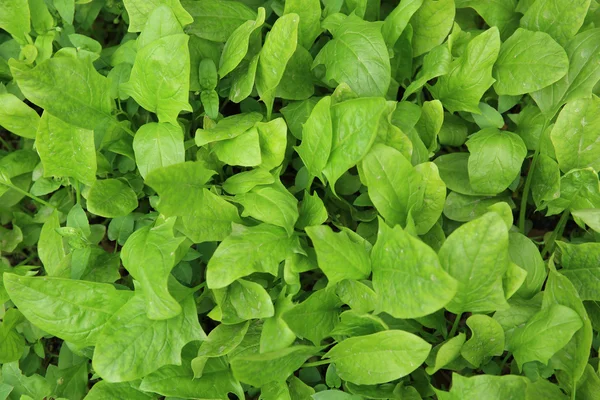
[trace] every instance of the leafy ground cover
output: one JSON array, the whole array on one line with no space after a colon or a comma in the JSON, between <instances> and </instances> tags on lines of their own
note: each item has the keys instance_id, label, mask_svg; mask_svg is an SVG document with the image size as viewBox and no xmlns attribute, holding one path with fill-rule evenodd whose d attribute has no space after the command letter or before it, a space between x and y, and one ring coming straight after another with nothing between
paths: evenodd
<instances>
[{"instance_id":1,"label":"leafy ground cover","mask_svg":"<svg viewBox=\"0 0 600 400\"><path fill-rule=\"evenodd\" d=\"M317 400L599 399L598 356L600 321L600 184L600 5L597 0L236 0L0 0L0 178L0 400L209 399Z\"/></svg>"}]
</instances>

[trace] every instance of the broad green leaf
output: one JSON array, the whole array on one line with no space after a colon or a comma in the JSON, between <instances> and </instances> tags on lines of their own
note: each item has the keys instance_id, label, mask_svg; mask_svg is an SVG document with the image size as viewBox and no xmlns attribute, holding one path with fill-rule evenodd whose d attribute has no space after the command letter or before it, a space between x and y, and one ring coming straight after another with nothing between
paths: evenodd
<instances>
[{"instance_id":1,"label":"broad green leaf","mask_svg":"<svg viewBox=\"0 0 600 400\"><path fill-rule=\"evenodd\" d=\"M370 245L367 246L365 241L361 237L346 229L334 234L331 228L325 225L310 226L305 229L313 244L316 251L319 267L327 277L330 285L345 279L354 279L358 280L368 278L371 272L371 262L369 258L369 251Z\"/></svg>"},{"instance_id":2,"label":"broad green leaf","mask_svg":"<svg viewBox=\"0 0 600 400\"><path fill-rule=\"evenodd\" d=\"M202 377L198 379L194 379L194 375L190 360L186 355L184 349L184 359L181 366L175 365L167 365L152 373L144 377L140 386L140 390L158 393L173 398L199 398L225 400L229 398L227 393L233 393L239 396L243 396L243 391L241 385L233 376L226 361L222 358L215 358L207 360L203 370Z\"/></svg>"},{"instance_id":3,"label":"broad green leaf","mask_svg":"<svg viewBox=\"0 0 600 400\"><path fill-rule=\"evenodd\" d=\"M49 382L37 374L33 374L30 376L23 375L18 362L14 362L12 363L7 363L2 366L2 376L3 382L11 386L12 388L9 399L12 400L18 400L23 399L28 400L32 399L36 400L38 399L42 400L48 397L52 394L52 388Z\"/></svg>"},{"instance_id":4,"label":"broad green leaf","mask_svg":"<svg viewBox=\"0 0 600 400\"><path fill-rule=\"evenodd\" d=\"M433 349L430 355L433 359L432 361L426 369L426 372L430 375L432 375L458 358L461 354L461 349L465 342L466 336L463 332L456 336L443 342L439 347Z\"/></svg>"},{"instance_id":5,"label":"broad green leaf","mask_svg":"<svg viewBox=\"0 0 600 400\"><path fill-rule=\"evenodd\" d=\"M580 219L582 221L593 230L600 233L600 210L596 209L579 209L581 210L576 210L571 213L576 219Z\"/></svg>"},{"instance_id":6,"label":"broad green leaf","mask_svg":"<svg viewBox=\"0 0 600 400\"><path fill-rule=\"evenodd\" d=\"M303 126L307 121L313 109L319 100L313 97L312 98L302 101L291 102L280 110L284 117L292 135L298 139L302 139Z\"/></svg>"},{"instance_id":7,"label":"broad green leaf","mask_svg":"<svg viewBox=\"0 0 600 400\"><path fill-rule=\"evenodd\" d=\"M441 101L446 109L452 112L458 111L479 112L478 105L483 95L493 83L492 68L498 56L500 48L500 41L498 28L492 27L470 41L462 55L451 63L448 74L440 77L435 85L431 89L433 96Z\"/></svg>"},{"instance_id":8,"label":"broad green leaf","mask_svg":"<svg viewBox=\"0 0 600 400\"><path fill-rule=\"evenodd\" d=\"M298 38L299 15L292 13L283 16L277 19L265 40L264 45L260 52L256 76L256 87L261 100L265 103L267 110L267 118L270 119L276 89L283 76L286 65L296 49Z\"/></svg>"},{"instance_id":9,"label":"broad green leaf","mask_svg":"<svg viewBox=\"0 0 600 400\"><path fill-rule=\"evenodd\" d=\"M501 95L518 95L539 90L556 82L568 73L569 61L565 50L546 33L542 32L534 32L519 28L512 36L501 45L500 51L494 67L493 74L495 79L494 90Z\"/></svg>"},{"instance_id":10,"label":"broad green leaf","mask_svg":"<svg viewBox=\"0 0 600 400\"><path fill-rule=\"evenodd\" d=\"M332 336L361 336L384 331L389 329L388 325L380 318L371 314L361 314L353 310L346 310L340 316L340 321L336 326L332 332Z\"/></svg>"},{"instance_id":11,"label":"broad green leaf","mask_svg":"<svg viewBox=\"0 0 600 400\"><path fill-rule=\"evenodd\" d=\"M327 164L331 152L333 132L332 134L331 97L327 96L319 101L314 107L307 120L303 125L302 136L302 141L300 146L295 147L296 152L300 155L304 164L311 175L323 180L322 176L322 172Z\"/></svg>"},{"instance_id":12,"label":"broad green leaf","mask_svg":"<svg viewBox=\"0 0 600 400\"><path fill-rule=\"evenodd\" d=\"M183 139L183 134L180 127L167 123L148 123L139 128L134 137L133 146L137 165L141 176L144 178L153 170L175 164L182 163L185 161L185 153Z\"/></svg>"},{"instance_id":13,"label":"broad green leaf","mask_svg":"<svg viewBox=\"0 0 600 400\"><path fill-rule=\"evenodd\" d=\"M416 232L421 235L426 234L435 224L441 216L444 206L446 198L446 186L440 176L436 164L429 162L419 164L415 167L415 171L421 176L421 185L419 188L419 197L417 202L413 207L410 213L415 225Z\"/></svg>"},{"instance_id":14,"label":"broad green leaf","mask_svg":"<svg viewBox=\"0 0 600 400\"><path fill-rule=\"evenodd\" d=\"M87 200L88 211L93 214L108 218L120 217L128 214L134 210L138 205L137 195L129 185L118 179L106 179L102 180L97 180L90 189Z\"/></svg>"},{"instance_id":15,"label":"broad green leaf","mask_svg":"<svg viewBox=\"0 0 600 400\"><path fill-rule=\"evenodd\" d=\"M219 63L219 76L223 78L237 67L244 58L248 50L250 35L257 29L263 25L265 18L265 9L261 7L258 11L258 14L255 21L247 21L235 29L225 44Z\"/></svg>"},{"instance_id":16,"label":"broad green leaf","mask_svg":"<svg viewBox=\"0 0 600 400\"><path fill-rule=\"evenodd\" d=\"M568 278L555 271L551 259L548 264L550 265L549 277L546 283L543 299L543 307L546 309L555 305L565 306L576 312L583 323L583 327L575 333L567 345L554 356L551 361L554 368L562 370L570 377L572 382L577 382L584 373L588 360L592 343L593 331L590 319L576 290Z\"/></svg>"},{"instance_id":17,"label":"broad green leaf","mask_svg":"<svg viewBox=\"0 0 600 400\"><path fill-rule=\"evenodd\" d=\"M199 207L196 206L197 200L202 197L206 184L216 172L207 169L199 162L192 162L188 162L171 165L153 170L146 178L145 183L154 189L158 193L160 200L158 207L161 213L167 217L175 215L181 216L192 215Z\"/></svg>"},{"instance_id":18,"label":"broad green leaf","mask_svg":"<svg viewBox=\"0 0 600 400\"><path fill-rule=\"evenodd\" d=\"M227 117L217 122L216 126L206 129L198 129L196 132L195 141L198 146L202 146L208 143L230 139L237 137L253 127L255 124L263 119L262 114L254 112L237 114Z\"/></svg>"},{"instance_id":19,"label":"broad green leaf","mask_svg":"<svg viewBox=\"0 0 600 400\"><path fill-rule=\"evenodd\" d=\"M275 303L275 313L272 317L265 319L260 336L259 349L260 354L279 350L289 347L296 339L296 335L289 327L282 317L283 313L294 307L290 297L286 297L285 291L282 291L279 295Z\"/></svg>"},{"instance_id":20,"label":"broad green leaf","mask_svg":"<svg viewBox=\"0 0 600 400\"><path fill-rule=\"evenodd\" d=\"M223 189L231 194L240 194L248 192L257 186L268 185L275 182L275 178L269 171L262 168L257 168L230 176L223 184Z\"/></svg>"},{"instance_id":21,"label":"broad green leaf","mask_svg":"<svg viewBox=\"0 0 600 400\"><path fill-rule=\"evenodd\" d=\"M590 167L585 169L575 169L570 171L561 177L560 184L560 196L549 203L547 215L554 215L566 210L573 210L595 208L600 208L600 185L598 179L598 174Z\"/></svg>"},{"instance_id":22,"label":"broad green leaf","mask_svg":"<svg viewBox=\"0 0 600 400\"><path fill-rule=\"evenodd\" d=\"M466 141L467 135L467 127L465 121L453 114L445 113L444 117L444 121L440 130L438 137L440 144L444 145L455 146L461 146Z\"/></svg>"},{"instance_id":23,"label":"broad green leaf","mask_svg":"<svg viewBox=\"0 0 600 400\"><path fill-rule=\"evenodd\" d=\"M289 237L286 231L282 228L267 224L262 224L252 227L246 227L242 225L234 224L231 234L222 241L208 263L206 278L208 287L212 289L222 288L227 286L238 279L256 272L264 272L276 276L279 263L285 259L288 254L298 250L298 240L296 236Z\"/></svg>"},{"instance_id":24,"label":"broad green leaf","mask_svg":"<svg viewBox=\"0 0 600 400\"><path fill-rule=\"evenodd\" d=\"M279 182L270 185L256 187L246 193L240 194L235 196L235 201L241 204L244 208L242 215L244 217L249 216L263 222L284 228L289 235L293 234L295 224L299 216L298 209L298 200Z\"/></svg>"},{"instance_id":25,"label":"broad green leaf","mask_svg":"<svg viewBox=\"0 0 600 400\"><path fill-rule=\"evenodd\" d=\"M315 39L321 32L321 5L319 0L289 0L285 2L284 14L296 13L299 17L298 34L298 43L306 49L310 49Z\"/></svg>"},{"instance_id":26,"label":"broad green leaf","mask_svg":"<svg viewBox=\"0 0 600 400\"><path fill-rule=\"evenodd\" d=\"M152 320L147 317L146 306L146 301L142 296L136 295L117 311L105 325L98 338L92 362L94 370L105 380L111 382L124 382L141 378L168 364L181 365L181 351L184 346L191 341L203 339L205 335L200 326L197 317L195 304L192 296L181 296L181 305L183 312L173 318L162 320Z\"/></svg>"},{"instance_id":27,"label":"broad green leaf","mask_svg":"<svg viewBox=\"0 0 600 400\"><path fill-rule=\"evenodd\" d=\"M64 276L66 263L65 260L67 253L62 236L55 230L61 227L58 212L53 212L43 225L40 234L38 244L38 256L43 265L48 276Z\"/></svg>"},{"instance_id":28,"label":"broad green leaf","mask_svg":"<svg viewBox=\"0 0 600 400\"><path fill-rule=\"evenodd\" d=\"M385 219L390 226L399 225L406 226L408 214L412 207L419 206L422 198L418 188L422 186L423 178L412 166L410 162L399 152L391 147L380 144L375 144L362 161L360 170L361 178L369 188L369 197L379 212Z\"/></svg>"},{"instance_id":29,"label":"broad green leaf","mask_svg":"<svg viewBox=\"0 0 600 400\"><path fill-rule=\"evenodd\" d=\"M531 185L532 196L539 210L546 207L547 203L554 199L560 197L560 170L556 161L550 157L544 154L539 154L535 170L532 173L532 187Z\"/></svg>"},{"instance_id":30,"label":"broad green leaf","mask_svg":"<svg viewBox=\"0 0 600 400\"><path fill-rule=\"evenodd\" d=\"M474 9L486 22L490 26L497 26L499 29L503 39L508 35L512 33L516 27L518 27L520 16L516 11L517 3L524 3L516 0L509 0L487 1L483 2L476 0L456 0L456 7L458 8L469 7Z\"/></svg>"},{"instance_id":31,"label":"broad green leaf","mask_svg":"<svg viewBox=\"0 0 600 400\"><path fill-rule=\"evenodd\" d=\"M420 8L423 3L423 0L406 0L400 2L386 18L382 27L382 34L386 44L389 48L393 48L395 44L398 40L415 12Z\"/></svg>"},{"instance_id":32,"label":"broad green leaf","mask_svg":"<svg viewBox=\"0 0 600 400\"><path fill-rule=\"evenodd\" d=\"M475 122L481 129L490 128L494 128L501 129L506 124L501 114L494 108L485 103L479 103L479 108L480 114L471 114Z\"/></svg>"},{"instance_id":33,"label":"broad green leaf","mask_svg":"<svg viewBox=\"0 0 600 400\"><path fill-rule=\"evenodd\" d=\"M232 139L223 140L218 142L213 145L213 151L219 160L225 164L250 167L259 166L262 162L260 143L260 137L256 128L252 128ZM241 153L239 149L245 149Z\"/></svg>"},{"instance_id":34,"label":"broad green leaf","mask_svg":"<svg viewBox=\"0 0 600 400\"><path fill-rule=\"evenodd\" d=\"M551 132L551 137L560 169L565 173L573 169L590 167L596 170L600 170L600 144L597 140L597 133L600 128L600 98L594 96L589 99L582 99L569 102L561 111Z\"/></svg>"},{"instance_id":35,"label":"broad green leaf","mask_svg":"<svg viewBox=\"0 0 600 400\"><path fill-rule=\"evenodd\" d=\"M341 303L335 292L335 288L327 288L315 292L306 300L283 313L282 317L288 326L298 337L308 339L316 345L319 345L324 338L328 337L339 321L340 308Z\"/></svg>"},{"instance_id":36,"label":"broad green leaf","mask_svg":"<svg viewBox=\"0 0 600 400\"><path fill-rule=\"evenodd\" d=\"M505 340L504 331L502 327L497 321L490 317L485 315L476 314L469 317L466 322L472 333L471 337L462 347L460 351L463 358L476 367L479 367L494 356L501 356L504 350Z\"/></svg>"},{"instance_id":37,"label":"broad green leaf","mask_svg":"<svg viewBox=\"0 0 600 400\"><path fill-rule=\"evenodd\" d=\"M70 177L88 185L92 185L96 179L96 153L94 143L94 135L92 131L74 126L52 116L49 112L44 112L40 121L36 137L36 147L44 168L44 176Z\"/></svg>"},{"instance_id":38,"label":"broad green leaf","mask_svg":"<svg viewBox=\"0 0 600 400\"><path fill-rule=\"evenodd\" d=\"M376 138L381 114L385 108L385 100L381 98L360 98L338 103L332 107L333 138L331 152L323 173L327 178L332 188L336 181L348 170L362 160L369 151Z\"/></svg>"},{"instance_id":39,"label":"broad green leaf","mask_svg":"<svg viewBox=\"0 0 600 400\"><path fill-rule=\"evenodd\" d=\"M94 129L102 124L110 124L115 123L111 115L113 108L113 104L110 94L110 81L96 71L89 58L81 59L64 56L52 58L41 63L31 70L15 60L10 60L11 72L21 91L28 100L67 123L86 129Z\"/></svg>"},{"instance_id":40,"label":"broad green leaf","mask_svg":"<svg viewBox=\"0 0 600 400\"><path fill-rule=\"evenodd\" d=\"M290 393L286 381L281 381L279 382L272 382L268 384L261 387L261 393L259 399L262 400L291 400Z\"/></svg>"},{"instance_id":41,"label":"broad green leaf","mask_svg":"<svg viewBox=\"0 0 600 400\"><path fill-rule=\"evenodd\" d=\"M508 350L512 352L520 368L524 363L536 360L546 364L551 357L559 350L563 348L573 336L576 331L580 329L583 325L582 321L577 312L570 308L558 304L555 304L543 309L536 314L522 327L517 328L511 337L507 344Z\"/></svg>"},{"instance_id":42,"label":"broad green leaf","mask_svg":"<svg viewBox=\"0 0 600 400\"><path fill-rule=\"evenodd\" d=\"M241 2L225 0L197 1L191 0L183 0L182 4L187 11L193 17L193 21L187 30L190 33L204 39L217 42L225 42L239 26L249 20L254 20L257 15L254 11Z\"/></svg>"},{"instance_id":43,"label":"broad green leaf","mask_svg":"<svg viewBox=\"0 0 600 400\"><path fill-rule=\"evenodd\" d=\"M531 240L522 234L515 232L509 232L509 246L508 248L511 261L526 271L527 275L523 284L516 293L527 298L531 298L540 291L547 275L546 268L537 245Z\"/></svg>"},{"instance_id":44,"label":"broad green leaf","mask_svg":"<svg viewBox=\"0 0 600 400\"><path fill-rule=\"evenodd\" d=\"M422 317L439 310L449 303L456 293L457 283L447 272L443 270L438 257L432 249L397 226L393 229L389 228L384 222L380 220L377 241L372 251L371 258L373 269L373 287L380 300L380 306L382 310L397 318L405 319Z\"/></svg>"},{"instance_id":45,"label":"broad green leaf","mask_svg":"<svg viewBox=\"0 0 600 400\"><path fill-rule=\"evenodd\" d=\"M326 69L325 77L328 82L335 82L333 86L345 82L358 96L385 96L389 88L391 71L389 56L379 25L370 22L364 21L355 15L349 15L333 33L334 38L323 47L314 60L313 67L323 64Z\"/></svg>"},{"instance_id":46,"label":"broad green leaf","mask_svg":"<svg viewBox=\"0 0 600 400\"><path fill-rule=\"evenodd\" d=\"M26 138L33 139L35 138L40 119L39 115L31 108L14 95L10 93L0 93L0 126L3 126L7 130L15 134Z\"/></svg>"},{"instance_id":47,"label":"broad green leaf","mask_svg":"<svg viewBox=\"0 0 600 400\"><path fill-rule=\"evenodd\" d=\"M480 193L474 190L469 179L468 165L469 157L469 153L459 152L442 155L434 160L435 166L436 164L440 176L447 188L453 191L464 195L475 196L480 195Z\"/></svg>"},{"instance_id":48,"label":"broad green leaf","mask_svg":"<svg viewBox=\"0 0 600 400\"><path fill-rule=\"evenodd\" d=\"M316 192L310 195L306 191L299 208L299 217L296 223L296 227L300 229L304 229L311 226L316 226L325 223L328 218L328 213L322 199L321 199Z\"/></svg>"},{"instance_id":49,"label":"broad green leaf","mask_svg":"<svg viewBox=\"0 0 600 400\"><path fill-rule=\"evenodd\" d=\"M508 234L506 225L498 214L490 212L477 219L464 224L457 229L446 239L439 252L439 258L442 266L458 283L456 295L446 307L450 311L454 313L471 312L490 312L507 306L502 285L502 278L508 267Z\"/></svg>"},{"instance_id":50,"label":"broad green leaf","mask_svg":"<svg viewBox=\"0 0 600 400\"><path fill-rule=\"evenodd\" d=\"M527 400L526 393L529 381L526 377L514 375L497 376L489 375L480 375L469 377L464 377L457 373L452 373L452 386L450 390L450 397L445 396L441 396L447 392L436 391L436 393L441 400L470 399L476 399L485 398L491 400L500 400L504 399Z\"/></svg>"},{"instance_id":51,"label":"broad green leaf","mask_svg":"<svg viewBox=\"0 0 600 400\"><path fill-rule=\"evenodd\" d=\"M430 150L434 150L437 146L437 136L443 123L443 118L444 114L442 104L436 100L423 103L421 116L415 127L425 147Z\"/></svg>"},{"instance_id":52,"label":"broad green leaf","mask_svg":"<svg viewBox=\"0 0 600 400\"><path fill-rule=\"evenodd\" d=\"M499 193L507 188L520 173L521 167L527 152L526 146L518 135L507 131L501 131L495 128L486 128L471 136L466 143L470 153L468 164L469 178L472 188L480 193Z\"/></svg>"},{"instance_id":53,"label":"broad green leaf","mask_svg":"<svg viewBox=\"0 0 600 400\"><path fill-rule=\"evenodd\" d=\"M542 303L542 294L534 297L531 299L526 299L516 296L508 300L509 308L495 312L493 318L501 325L504 332L506 343L510 339L516 328L524 326L531 317L540 311Z\"/></svg>"},{"instance_id":54,"label":"broad green leaf","mask_svg":"<svg viewBox=\"0 0 600 400\"><path fill-rule=\"evenodd\" d=\"M137 41L137 46L139 50L159 38L182 33L182 26L171 8L166 5L160 5L148 14L147 20Z\"/></svg>"},{"instance_id":55,"label":"broad green leaf","mask_svg":"<svg viewBox=\"0 0 600 400\"><path fill-rule=\"evenodd\" d=\"M431 345L415 335L399 330L392 330L364 336L356 337L347 339L334 346L325 356L335 364L338 374L342 379L356 384L378 384L398 379L409 374L419 367L425 360L431 349Z\"/></svg>"},{"instance_id":56,"label":"broad green leaf","mask_svg":"<svg viewBox=\"0 0 600 400\"><path fill-rule=\"evenodd\" d=\"M147 110L156 113L160 122L169 122L176 125L178 114L182 111L192 111L188 99L190 68L190 57L188 47L189 36L182 34L175 34L157 39L141 49L137 53L129 81L121 85L121 89Z\"/></svg>"},{"instance_id":57,"label":"broad green leaf","mask_svg":"<svg viewBox=\"0 0 600 400\"><path fill-rule=\"evenodd\" d=\"M122 249L121 257L124 267L128 270L132 277L138 281L143 290L144 297L146 301L146 310L148 318L155 320L163 320L175 317L182 312L181 306L169 292L168 287L168 280L172 269L177 261L178 250L184 241L186 237L175 237L173 231L174 217L162 223L155 226L147 226L133 233L128 239Z\"/></svg>"},{"instance_id":58,"label":"broad green leaf","mask_svg":"<svg viewBox=\"0 0 600 400\"><path fill-rule=\"evenodd\" d=\"M88 363L80 363L80 364L65 368L60 368L54 365L49 365L46 371L46 380L51 383L54 383L53 394L59 398L66 398L81 399L86 393L88 389Z\"/></svg>"},{"instance_id":59,"label":"broad green leaf","mask_svg":"<svg viewBox=\"0 0 600 400\"><path fill-rule=\"evenodd\" d=\"M413 45L413 56L416 57L425 53L432 49L436 46L441 44L449 33L453 25L455 14L455 7L454 0L424 0L423 3L410 20L413 30L412 47Z\"/></svg>"},{"instance_id":60,"label":"broad green leaf","mask_svg":"<svg viewBox=\"0 0 600 400\"><path fill-rule=\"evenodd\" d=\"M529 30L546 32L556 40L559 44L564 45L577 33L583 24L588 9L590 4L590 0L577 0L569 2L563 2L559 0L538 0L525 12L520 22L521 26Z\"/></svg>"},{"instance_id":61,"label":"broad green leaf","mask_svg":"<svg viewBox=\"0 0 600 400\"><path fill-rule=\"evenodd\" d=\"M189 214L181 217L176 224L176 229L183 233L195 243L200 243L210 241L219 241L225 239L231 232L232 223L240 223L241 220L239 216L237 207L207 189L203 189L200 196L195 199L194 208L188 210Z\"/></svg>"},{"instance_id":62,"label":"broad green leaf","mask_svg":"<svg viewBox=\"0 0 600 400\"><path fill-rule=\"evenodd\" d=\"M296 50L288 62L283 75L276 89L275 96L283 99L292 100L304 100L310 98L314 93L313 75L312 70L313 58L310 52L301 46L297 46Z\"/></svg>"},{"instance_id":63,"label":"broad green leaf","mask_svg":"<svg viewBox=\"0 0 600 400\"><path fill-rule=\"evenodd\" d=\"M94 384L86 396L84 400L102 400L110 398L120 398L132 400L149 400L153 399L153 395L137 390L131 382L117 383L111 383L103 380Z\"/></svg>"},{"instance_id":64,"label":"broad green leaf","mask_svg":"<svg viewBox=\"0 0 600 400\"><path fill-rule=\"evenodd\" d=\"M107 284L48 277L27 277L5 273L4 278L4 284L8 293L13 301L26 318L39 328L62 339L81 346L95 345L109 319L116 312L131 298L133 292L125 291L117 291L112 285Z\"/></svg>"},{"instance_id":65,"label":"broad green leaf","mask_svg":"<svg viewBox=\"0 0 600 400\"><path fill-rule=\"evenodd\" d=\"M597 285L597 278L600 271L600 267L597 262L600 255L600 244L594 243L571 244L559 241L557 244L560 250L560 263L564 269L560 270L561 274L569 279L575 288L581 300L600 300L600 286Z\"/></svg>"},{"instance_id":66,"label":"broad green leaf","mask_svg":"<svg viewBox=\"0 0 600 400\"><path fill-rule=\"evenodd\" d=\"M342 302L350 306L351 309L359 313L367 313L374 310L378 304L378 298L376 293L368 286L358 281L352 280L344 280L336 285L336 293Z\"/></svg>"},{"instance_id":67,"label":"broad green leaf","mask_svg":"<svg viewBox=\"0 0 600 400\"><path fill-rule=\"evenodd\" d=\"M3 321L0 327L0 362L3 364L10 363L18 360L22 357L25 350L25 341L24 337L20 335L14 327L24 321L23 315L15 308L8 309L3 317Z\"/></svg>"},{"instance_id":68,"label":"broad green leaf","mask_svg":"<svg viewBox=\"0 0 600 400\"><path fill-rule=\"evenodd\" d=\"M298 345L286 348L282 350L264 353L247 354L239 355L230 360L230 363L234 376L242 382L256 387L260 387L272 382L279 382L284 381L310 357L319 351L318 347Z\"/></svg>"},{"instance_id":69,"label":"broad green leaf","mask_svg":"<svg viewBox=\"0 0 600 400\"><path fill-rule=\"evenodd\" d=\"M569 59L569 69L567 75L557 82L545 88L531 94L537 104L544 113L550 118L555 115L559 108L567 102L583 98L587 98L591 96L592 90L596 84L600 79L600 68L599 64L600 56L600 29L596 28L582 32L569 41L565 48L567 54Z\"/></svg>"},{"instance_id":70,"label":"broad green leaf","mask_svg":"<svg viewBox=\"0 0 600 400\"><path fill-rule=\"evenodd\" d=\"M227 325L222 324L213 329L202 343L198 351L198 356L213 357L219 357L227 354L241 343L248 329L249 322L244 322L239 324Z\"/></svg>"},{"instance_id":71,"label":"broad green leaf","mask_svg":"<svg viewBox=\"0 0 600 400\"><path fill-rule=\"evenodd\" d=\"M430 80L448 73L452 59L451 53L447 46L443 45L440 45L435 47L424 56L423 65L415 78L406 89L403 96L403 100L420 89ZM413 4L419 2L419 0L413 2ZM406 2L402 2L399 6L403 4Z\"/></svg>"},{"instance_id":72,"label":"broad green leaf","mask_svg":"<svg viewBox=\"0 0 600 400\"><path fill-rule=\"evenodd\" d=\"M170 8L181 25L184 26L191 24L193 20L192 16L184 9L178 0L152 0L148 1L138 0L124 0L124 4L129 16L129 23L128 32L138 32L142 30L154 10L164 5Z\"/></svg>"},{"instance_id":73,"label":"broad green leaf","mask_svg":"<svg viewBox=\"0 0 600 400\"><path fill-rule=\"evenodd\" d=\"M0 27L11 35L21 44L27 43L26 38L30 31L30 8L27 0L7 0L0 3Z\"/></svg>"},{"instance_id":74,"label":"broad green leaf","mask_svg":"<svg viewBox=\"0 0 600 400\"><path fill-rule=\"evenodd\" d=\"M261 157L261 167L267 170L270 170L279 166L283 163L285 156L287 141L287 127L283 118L278 118L265 123L259 122L255 125L258 131Z\"/></svg>"},{"instance_id":75,"label":"broad green leaf","mask_svg":"<svg viewBox=\"0 0 600 400\"><path fill-rule=\"evenodd\" d=\"M266 290L259 284L255 282L239 279L231 284L228 289L229 300L239 317L244 320L271 318L274 314L274 309L272 301Z\"/></svg>"},{"instance_id":76,"label":"broad green leaf","mask_svg":"<svg viewBox=\"0 0 600 400\"><path fill-rule=\"evenodd\" d=\"M238 103L250 96L254 87L257 68L259 59L259 55L255 55L249 62L242 61L241 66L234 70L229 96L231 101Z\"/></svg>"}]
</instances>

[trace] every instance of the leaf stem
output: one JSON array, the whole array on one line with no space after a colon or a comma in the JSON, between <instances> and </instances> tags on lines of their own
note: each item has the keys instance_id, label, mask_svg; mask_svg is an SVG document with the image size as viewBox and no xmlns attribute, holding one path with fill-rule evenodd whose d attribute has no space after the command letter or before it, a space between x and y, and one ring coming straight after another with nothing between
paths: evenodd
<instances>
[{"instance_id":1,"label":"leaf stem","mask_svg":"<svg viewBox=\"0 0 600 400\"><path fill-rule=\"evenodd\" d=\"M313 362L303 364L301 368L313 367L323 365L330 364L332 361L329 359L324 359L326 360L321 360Z\"/></svg>"},{"instance_id":2,"label":"leaf stem","mask_svg":"<svg viewBox=\"0 0 600 400\"><path fill-rule=\"evenodd\" d=\"M525 220L528 198L530 189L532 182L532 178L537 162L539 156L542 138L546 130L550 120L546 118L544 121L538 142L538 145L534 153L527 175L525 183L522 194L520 209L519 214L519 229L522 234L525 234Z\"/></svg>"},{"instance_id":3,"label":"leaf stem","mask_svg":"<svg viewBox=\"0 0 600 400\"><path fill-rule=\"evenodd\" d=\"M448 337L450 337L450 338L454 336L458 328L460 321L462 317L462 312L457 314Z\"/></svg>"},{"instance_id":4,"label":"leaf stem","mask_svg":"<svg viewBox=\"0 0 600 400\"><path fill-rule=\"evenodd\" d=\"M567 222L570 215L570 210L566 209L563 213L557 224L555 229L546 243L541 253L542 257L549 253L553 252L556 239L560 237L563 233Z\"/></svg>"},{"instance_id":5,"label":"leaf stem","mask_svg":"<svg viewBox=\"0 0 600 400\"><path fill-rule=\"evenodd\" d=\"M36 196L16 186L11 183L5 182L0 182L1 185L4 185L18 192L23 195L28 197L33 200L43 205L48 206L52 208L56 208L55 206Z\"/></svg>"}]
</instances>

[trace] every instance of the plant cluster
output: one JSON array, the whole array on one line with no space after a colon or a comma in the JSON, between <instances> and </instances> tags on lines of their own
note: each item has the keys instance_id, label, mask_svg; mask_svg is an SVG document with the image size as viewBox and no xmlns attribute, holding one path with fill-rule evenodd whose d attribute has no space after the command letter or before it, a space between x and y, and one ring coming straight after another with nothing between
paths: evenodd
<instances>
[{"instance_id":1,"label":"plant cluster","mask_svg":"<svg viewBox=\"0 0 600 400\"><path fill-rule=\"evenodd\" d=\"M519 400L599 399L598 357L600 317L600 2L589 0L0 0L0 223L0 400L136 400L167 399L358 400L362 399Z\"/></svg>"}]
</instances>

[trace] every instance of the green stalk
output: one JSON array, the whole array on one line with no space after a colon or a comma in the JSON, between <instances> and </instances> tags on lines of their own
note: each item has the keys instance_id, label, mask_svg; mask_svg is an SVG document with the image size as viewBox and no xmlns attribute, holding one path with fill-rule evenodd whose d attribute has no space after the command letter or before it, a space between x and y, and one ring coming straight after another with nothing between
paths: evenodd
<instances>
[{"instance_id":1,"label":"green stalk","mask_svg":"<svg viewBox=\"0 0 600 400\"><path fill-rule=\"evenodd\" d=\"M48 206L52 208L56 208L55 206L38 197L33 195L26 191L16 186L11 183L5 182L1 182L0 184L8 187L18 192L23 195L28 197L33 200L43 205Z\"/></svg>"},{"instance_id":2,"label":"green stalk","mask_svg":"<svg viewBox=\"0 0 600 400\"><path fill-rule=\"evenodd\" d=\"M462 313L458 313L460 314L457 314L450 332L448 336L450 338L454 337L455 334L458 328L460 321L462 317Z\"/></svg>"},{"instance_id":3,"label":"green stalk","mask_svg":"<svg viewBox=\"0 0 600 400\"><path fill-rule=\"evenodd\" d=\"M329 359L325 359L327 360L323 360L307 363L303 364L301 368L313 367L323 365L329 364L333 361Z\"/></svg>"},{"instance_id":4,"label":"green stalk","mask_svg":"<svg viewBox=\"0 0 600 400\"><path fill-rule=\"evenodd\" d=\"M520 211L519 214L519 229L522 234L525 234L525 220L528 198L530 189L532 182L532 177L536 166L540 151L541 143L542 138L547 128L549 121L548 119L545 119L540 135L540 137L538 141L538 145L534 153L532 160L526 179L522 194Z\"/></svg>"},{"instance_id":5,"label":"green stalk","mask_svg":"<svg viewBox=\"0 0 600 400\"><path fill-rule=\"evenodd\" d=\"M555 229L552 233L550 237L544 247L541 253L542 257L549 253L552 253L556 239L558 239L563 233L567 222L571 212L567 209L563 213L560 218Z\"/></svg>"}]
</instances>

